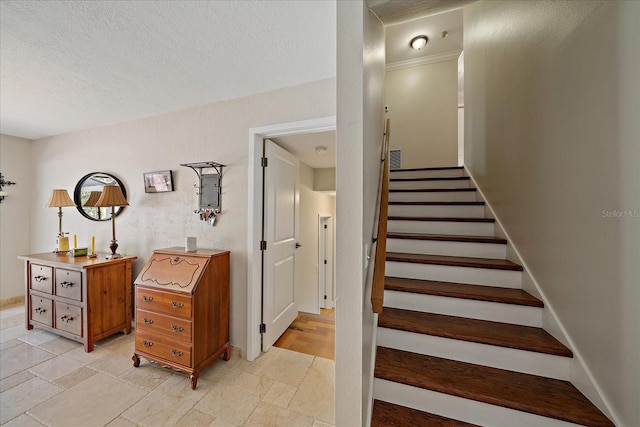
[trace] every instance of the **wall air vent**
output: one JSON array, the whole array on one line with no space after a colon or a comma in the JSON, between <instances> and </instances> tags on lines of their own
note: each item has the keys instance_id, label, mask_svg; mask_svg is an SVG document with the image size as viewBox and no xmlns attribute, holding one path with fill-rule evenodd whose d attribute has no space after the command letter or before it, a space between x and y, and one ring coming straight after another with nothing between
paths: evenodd
<instances>
[{"instance_id":1,"label":"wall air vent","mask_svg":"<svg viewBox=\"0 0 640 427\"><path fill-rule=\"evenodd\" d=\"M402 152L399 148L398 150L390 150L390 170L402 169Z\"/></svg>"}]
</instances>

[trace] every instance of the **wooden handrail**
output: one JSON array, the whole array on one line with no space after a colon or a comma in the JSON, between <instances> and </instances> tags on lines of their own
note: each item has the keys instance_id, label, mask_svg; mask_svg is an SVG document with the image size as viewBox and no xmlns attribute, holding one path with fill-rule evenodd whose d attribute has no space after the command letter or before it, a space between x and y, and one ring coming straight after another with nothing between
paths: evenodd
<instances>
[{"instance_id":1,"label":"wooden handrail","mask_svg":"<svg viewBox=\"0 0 640 427\"><path fill-rule=\"evenodd\" d=\"M389 176L389 165L390 149L389 145L390 131L390 120L386 119L384 146L383 170L378 221L377 242L374 263L374 269L371 298L372 309L374 313L380 314L382 312L384 295L386 248L388 212Z\"/></svg>"}]
</instances>

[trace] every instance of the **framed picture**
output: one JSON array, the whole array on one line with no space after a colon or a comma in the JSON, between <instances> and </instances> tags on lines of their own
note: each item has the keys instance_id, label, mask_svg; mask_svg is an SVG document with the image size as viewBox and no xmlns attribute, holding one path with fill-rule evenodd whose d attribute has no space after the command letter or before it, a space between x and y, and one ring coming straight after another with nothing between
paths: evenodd
<instances>
[{"instance_id":1,"label":"framed picture","mask_svg":"<svg viewBox=\"0 0 640 427\"><path fill-rule=\"evenodd\" d=\"M144 178L145 192L147 193L151 193L168 192L173 191L173 187L172 170L165 170L163 171L147 172L143 173Z\"/></svg>"}]
</instances>

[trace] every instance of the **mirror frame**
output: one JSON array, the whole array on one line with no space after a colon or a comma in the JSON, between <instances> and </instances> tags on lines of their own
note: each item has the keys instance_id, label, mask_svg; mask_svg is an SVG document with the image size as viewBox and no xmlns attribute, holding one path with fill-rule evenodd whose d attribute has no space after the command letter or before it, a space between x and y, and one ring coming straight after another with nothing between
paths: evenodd
<instances>
[{"instance_id":1,"label":"mirror frame","mask_svg":"<svg viewBox=\"0 0 640 427\"><path fill-rule=\"evenodd\" d=\"M109 173L103 172L92 172L87 174L80 179L76 185L74 191L74 200L77 209L81 215L88 219L95 221L107 221L111 220L111 215L107 214L104 218L99 219L93 217L86 212L82 204L82 185L90 178L95 175L105 175L113 179L121 189L126 200L127 194L126 189L123 183L120 179ZM125 206L115 207L115 216L118 216L124 210ZM86 209L92 209L91 207Z\"/></svg>"}]
</instances>

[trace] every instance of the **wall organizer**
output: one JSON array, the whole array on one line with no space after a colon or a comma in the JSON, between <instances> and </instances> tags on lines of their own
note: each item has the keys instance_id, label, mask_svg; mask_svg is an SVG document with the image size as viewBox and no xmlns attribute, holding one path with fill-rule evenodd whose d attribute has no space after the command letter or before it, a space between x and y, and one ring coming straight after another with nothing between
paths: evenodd
<instances>
[{"instance_id":1,"label":"wall organizer","mask_svg":"<svg viewBox=\"0 0 640 427\"><path fill-rule=\"evenodd\" d=\"M200 220L207 222L211 226L215 225L216 217L221 211L221 185L222 171L225 165L216 162L208 161L206 162L201 162L180 164L180 166L188 167L194 171L198 177L199 183L194 185L198 190L197 194L199 197L198 209L193 211L200 216Z\"/></svg>"}]
</instances>

